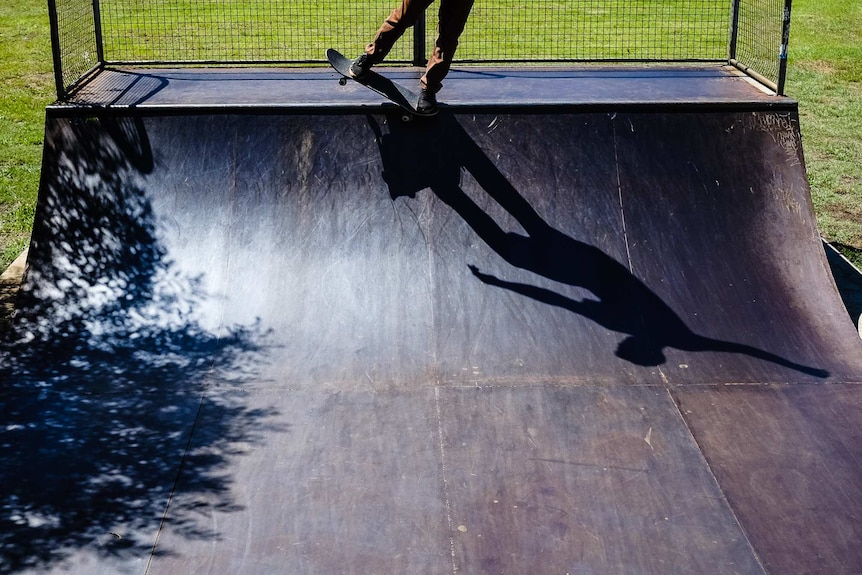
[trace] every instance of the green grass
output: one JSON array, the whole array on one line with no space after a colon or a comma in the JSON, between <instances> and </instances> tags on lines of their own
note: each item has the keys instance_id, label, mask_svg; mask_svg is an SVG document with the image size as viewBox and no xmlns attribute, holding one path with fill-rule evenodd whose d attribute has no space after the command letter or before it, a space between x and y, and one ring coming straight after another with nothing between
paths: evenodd
<instances>
[{"instance_id":1,"label":"green grass","mask_svg":"<svg viewBox=\"0 0 862 575\"><path fill-rule=\"evenodd\" d=\"M791 58L787 93L799 100L804 149L815 208L821 233L858 267L862 267L862 4L857 0L797 0L793 5L793 17L791 31Z\"/></svg>"},{"instance_id":2,"label":"green grass","mask_svg":"<svg viewBox=\"0 0 862 575\"><path fill-rule=\"evenodd\" d=\"M794 4L787 94L799 100L805 152L819 226L824 236L838 246L844 254L862 268L862 70L862 4L857 0L797 0ZM47 11L43 0L5 0L0 7L0 181L0 269L4 269L28 243L37 193L44 123L44 107L54 99ZM120 49L117 43L132 38L144 52L129 57L157 57L162 49L153 42L186 36L201 43L212 42L212 34L170 29L168 24L154 21L155 32L143 29L135 23L148 17L146 12L114 14L108 24L119 31L105 42L110 55ZM685 21L690 17L680 12L681 0L663 0L653 3L651 10L665 10L669 16L660 31L648 38L660 57L673 57L673 51L693 41L685 36ZM295 20L303 5L316 5L327 0L298 0L279 4L278 13L268 14L263 27L244 29L262 35L261 46L281 46L278 53L257 52L259 58L300 58L276 35L285 32L277 23L285 18ZM318 22L319 29L308 32L323 38L344 38L346 25L372 28L391 3L387 0L369 0L356 16ZM631 37L643 36L642 21L629 12L603 14L618 26L606 26L610 34L579 38L582 51L622 49L617 57L627 57L625 43L617 44L620 23L632 26ZM484 57L485 42L511 38L513 50L520 51L526 25L507 29L502 24L486 32L468 27L461 58ZM521 3L510 0L477 3L472 19L495 22L494 10L525 11ZM554 21L547 26L559 30L570 28L586 14L577 13L578 2L555 6ZM170 5L204 21L207 3L223 6L223 0L176 0ZM229 54L238 30L221 30ZM709 56L716 48L710 43L721 42L720 33L710 33L706 43ZM541 46L551 55L563 53L558 45ZM150 3L128 4L134 10L149 10ZM723 15L719 15L715 30L724 29ZM344 47L360 49L361 38ZM624 5L608 2L606 10ZM478 53L470 54L467 39ZM241 13L236 19L240 23L248 21Z\"/></svg>"},{"instance_id":3,"label":"green grass","mask_svg":"<svg viewBox=\"0 0 862 575\"><path fill-rule=\"evenodd\" d=\"M53 77L49 39L47 9L42 3L18 0L6 1L0 7L0 107L0 213L0 270L5 269L28 244L32 223L40 172L44 123L44 109L53 99Z\"/></svg>"}]
</instances>

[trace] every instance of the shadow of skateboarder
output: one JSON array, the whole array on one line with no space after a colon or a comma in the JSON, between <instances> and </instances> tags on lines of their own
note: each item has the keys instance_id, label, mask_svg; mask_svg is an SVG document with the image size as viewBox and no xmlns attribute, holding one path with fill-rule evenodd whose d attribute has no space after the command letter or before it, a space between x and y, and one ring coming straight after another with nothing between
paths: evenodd
<instances>
[{"instance_id":1,"label":"shadow of skateboarder","mask_svg":"<svg viewBox=\"0 0 862 575\"><path fill-rule=\"evenodd\" d=\"M548 224L514 187L450 113L442 112L435 120L411 126L397 122L388 122L388 134L373 119L369 119L381 152L385 180L393 197L411 196L424 189L429 189L463 219L482 241L509 264L557 282L586 289L594 296L577 300L542 287L508 281L483 272L473 265L469 266L474 276L487 285L505 289L543 303L571 311L625 336L614 351L617 357L641 366L657 366L665 363L665 347L697 352L707 351L743 354L820 378L829 376L827 371L800 364L753 346L710 338L693 332L667 304L625 266L597 247L575 239ZM469 173L481 189L518 222L525 233L506 231L461 188L462 169Z\"/></svg>"}]
</instances>

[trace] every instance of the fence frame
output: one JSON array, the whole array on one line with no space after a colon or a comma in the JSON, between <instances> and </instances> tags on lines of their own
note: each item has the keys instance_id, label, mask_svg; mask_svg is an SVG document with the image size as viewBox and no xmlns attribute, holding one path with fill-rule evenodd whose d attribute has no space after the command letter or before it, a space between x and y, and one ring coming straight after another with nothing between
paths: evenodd
<instances>
[{"instance_id":1,"label":"fence frame","mask_svg":"<svg viewBox=\"0 0 862 575\"><path fill-rule=\"evenodd\" d=\"M59 0L47 0L50 25L55 82L58 99L62 101L86 80L107 66L139 66L176 65L189 67L215 65L233 66L244 65L306 65L324 62L316 60L292 60L288 61L266 60L196 60L191 62L182 60L130 61L108 61L105 56L100 0L89 0L92 4L92 35L91 39L97 62L85 72L70 80L66 79L67 68L64 64L64 41L57 5ZM791 10L792 0L785 0L780 33L781 39L777 55L777 75L773 77L757 68L760 63L742 61L739 56L740 32L740 14L744 2L755 2L759 0L728 0L730 15L730 27L728 31L727 64L735 67L764 85L780 96L784 95L786 81ZM505 62L511 65L524 65L554 62L560 63L585 62L640 62L644 63L723 62L719 59L608 58L580 59L526 59L515 60L507 59L489 60L465 59L460 62L474 64ZM424 66L426 62L426 21L424 14L413 27L413 45L411 66Z\"/></svg>"}]
</instances>

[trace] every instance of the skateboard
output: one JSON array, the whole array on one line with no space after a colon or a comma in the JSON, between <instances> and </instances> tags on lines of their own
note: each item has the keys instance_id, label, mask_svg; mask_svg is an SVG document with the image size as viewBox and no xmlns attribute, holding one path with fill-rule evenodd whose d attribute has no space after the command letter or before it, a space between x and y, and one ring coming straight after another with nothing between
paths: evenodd
<instances>
[{"instance_id":1,"label":"skateboard","mask_svg":"<svg viewBox=\"0 0 862 575\"><path fill-rule=\"evenodd\" d=\"M406 114L402 116L402 120L409 121L414 116L430 116L434 114L422 114L415 108L419 98L417 94L403 86L371 70L359 78L352 76L349 69L353 61L347 58L335 49L329 48L326 52L327 59L331 66L343 77L338 80L341 85L345 85L348 80L352 80L376 92L401 108Z\"/></svg>"}]
</instances>

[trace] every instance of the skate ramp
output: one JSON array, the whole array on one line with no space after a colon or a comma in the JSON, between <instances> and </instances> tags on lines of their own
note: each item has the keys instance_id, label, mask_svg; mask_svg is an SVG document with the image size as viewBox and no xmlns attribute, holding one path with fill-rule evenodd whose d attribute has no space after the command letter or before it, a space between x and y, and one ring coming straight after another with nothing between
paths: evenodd
<instances>
[{"instance_id":1,"label":"skate ramp","mask_svg":"<svg viewBox=\"0 0 862 575\"><path fill-rule=\"evenodd\" d=\"M434 120L405 123L384 109L268 114L55 111L48 114L43 178L27 274L3 374L3 572L160 573L852 573L862 565L853 519L862 509L862 453L858 439L862 346L831 279L813 218L794 105L756 109L621 109L445 110Z\"/></svg>"}]
</instances>

